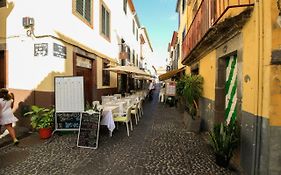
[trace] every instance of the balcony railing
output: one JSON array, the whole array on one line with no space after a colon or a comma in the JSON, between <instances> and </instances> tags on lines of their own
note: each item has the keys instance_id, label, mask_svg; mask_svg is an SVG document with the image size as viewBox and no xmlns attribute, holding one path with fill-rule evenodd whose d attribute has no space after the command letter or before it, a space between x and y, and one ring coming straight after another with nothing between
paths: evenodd
<instances>
[{"instance_id":1,"label":"balcony railing","mask_svg":"<svg viewBox=\"0 0 281 175\"><path fill-rule=\"evenodd\" d=\"M254 4L254 0L202 0L201 5L200 3L199 7L183 41L182 46L182 60L189 56L190 53L196 46L201 40L211 27L215 25L229 9L233 8L242 7L252 6Z\"/></svg>"}]
</instances>

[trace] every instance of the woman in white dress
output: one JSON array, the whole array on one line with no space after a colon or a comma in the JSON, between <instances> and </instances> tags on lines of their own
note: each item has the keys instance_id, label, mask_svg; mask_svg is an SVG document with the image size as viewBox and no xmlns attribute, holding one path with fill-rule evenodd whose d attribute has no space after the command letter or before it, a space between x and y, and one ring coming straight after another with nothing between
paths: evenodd
<instances>
[{"instance_id":1,"label":"woman in white dress","mask_svg":"<svg viewBox=\"0 0 281 175\"><path fill-rule=\"evenodd\" d=\"M12 124L19 120L14 116L14 115L12 111L13 103L13 94L9 94L9 91L6 89L0 89L0 125L4 125L8 131L13 140L13 141L16 146L19 142L16 137L16 134L14 129L12 126Z\"/></svg>"}]
</instances>

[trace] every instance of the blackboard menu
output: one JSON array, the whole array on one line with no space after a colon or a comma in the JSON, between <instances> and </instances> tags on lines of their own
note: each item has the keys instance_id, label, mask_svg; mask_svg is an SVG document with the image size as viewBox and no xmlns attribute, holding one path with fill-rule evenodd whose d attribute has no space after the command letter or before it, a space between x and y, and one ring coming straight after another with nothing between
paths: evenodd
<instances>
[{"instance_id":1,"label":"blackboard menu","mask_svg":"<svg viewBox=\"0 0 281 175\"><path fill-rule=\"evenodd\" d=\"M80 120L81 113L79 112L59 112L57 113L56 114L56 119L57 129L60 130L58 129L64 130L62 129L67 129L71 130L75 129L79 130Z\"/></svg>"},{"instance_id":2,"label":"blackboard menu","mask_svg":"<svg viewBox=\"0 0 281 175\"><path fill-rule=\"evenodd\" d=\"M98 146L99 131L100 125L100 113L95 113L91 114L84 112L86 113L82 113L81 122L80 120L80 125L77 142L77 146L80 147L85 148L89 148L96 149Z\"/></svg>"}]
</instances>

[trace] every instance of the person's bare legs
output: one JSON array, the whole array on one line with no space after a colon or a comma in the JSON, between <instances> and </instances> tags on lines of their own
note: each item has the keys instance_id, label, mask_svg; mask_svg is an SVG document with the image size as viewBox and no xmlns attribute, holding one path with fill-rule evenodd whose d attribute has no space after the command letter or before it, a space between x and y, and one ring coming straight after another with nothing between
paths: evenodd
<instances>
[{"instance_id":1,"label":"person's bare legs","mask_svg":"<svg viewBox=\"0 0 281 175\"><path fill-rule=\"evenodd\" d=\"M12 127L12 123L10 124L6 124L5 126L7 130L8 130L10 135L12 138L15 144L16 143L17 145L18 141L19 140L17 140L14 128Z\"/></svg>"}]
</instances>

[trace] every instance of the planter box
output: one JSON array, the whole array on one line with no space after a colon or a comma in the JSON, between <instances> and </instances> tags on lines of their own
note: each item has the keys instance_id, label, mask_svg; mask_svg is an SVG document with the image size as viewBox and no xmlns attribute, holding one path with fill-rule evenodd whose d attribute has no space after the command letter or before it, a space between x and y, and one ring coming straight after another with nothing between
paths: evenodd
<instances>
[{"instance_id":1,"label":"planter box","mask_svg":"<svg viewBox=\"0 0 281 175\"><path fill-rule=\"evenodd\" d=\"M200 132L201 124L201 120L200 116L199 118L197 117L196 119L192 119L191 115L185 111L184 110L183 117L183 121L185 126L188 131L193 132L199 133Z\"/></svg>"}]
</instances>

